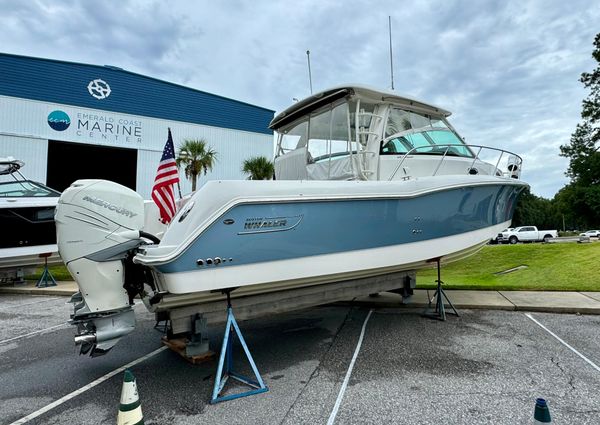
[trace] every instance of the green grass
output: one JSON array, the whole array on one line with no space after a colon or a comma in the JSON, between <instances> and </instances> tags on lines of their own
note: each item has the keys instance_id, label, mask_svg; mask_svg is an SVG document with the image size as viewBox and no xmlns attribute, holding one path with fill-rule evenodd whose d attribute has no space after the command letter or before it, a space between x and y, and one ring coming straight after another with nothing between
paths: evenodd
<instances>
[{"instance_id":1,"label":"green grass","mask_svg":"<svg viewBox=\"0 0 600 425\"><path fill-rule=\"evenodd\" d=\"M451 289L514 290L579 291L600 291L600 242L582 244L576 243L498 245L485 247L476 254L463 260L443 266L441 277L445 287ZM435 269L418 271L417 288L433 288L437 273ZM502 275L493 274L525 264L527 268Z\"/></svg>"},{"instance_id":2,"label":"green grass","mask_svg":"<svg viewBox=\"0 0 600 425\"><path fill-rule=\"evenodd\" d=\"M527 244L486 246L476 254L461 261L442 266L442 280L448 289L514 290L582 291L600 291L600 242L593 243ZM418 271L417 288L433 288L438 274L434 268ZM49 267L56 280L73 280L64 264ZM525 264L528 268L498 276L493 274ZM38 280L42 272L41 267L32 275L26 277L30 280Z\"/></svg>"},{"instance_id":3,"label":"green grass","mask_svg":"<svg viewBox=\"0 0 600 425\"><path fill-rule=\"evenodd\" d=\"M55 280L60 281L69 281L74 280L65 265L59 264L61 265L53 265L48 267ZM37 281L41 276L43 271L43 267L38 267L33 274L24 276L26 280L33 280Z\"/></svg>"}]
</instances>

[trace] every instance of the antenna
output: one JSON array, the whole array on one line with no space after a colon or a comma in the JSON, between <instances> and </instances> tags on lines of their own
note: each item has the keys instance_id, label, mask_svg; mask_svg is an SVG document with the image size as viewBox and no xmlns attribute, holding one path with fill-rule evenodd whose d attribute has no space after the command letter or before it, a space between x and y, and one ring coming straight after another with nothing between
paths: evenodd
<instances>
[{"instance_id":1,"label":"antenna","mask_svg":"<svg viewBox=\"0 0 600 425\"><path fill-rule=\"evenodd\" d=\"M311 69L310 62L310 50L308 50L306 51L307 57L308 66L309 82L311 96L313 94L312 81Z\"/></svg>"},{"instance_id":2,"label":"antenna","mask_svg":"<svg viewBox=\"0 0 600 425\"><path fill-rule=\"evenodd\" d=\"M390 59L391 80L391 90L394 90L394 85L393 66L392 45L392 31L391 20L391 16L388 16L389 30L389 39Z\"/></svg>"}]
</instances>

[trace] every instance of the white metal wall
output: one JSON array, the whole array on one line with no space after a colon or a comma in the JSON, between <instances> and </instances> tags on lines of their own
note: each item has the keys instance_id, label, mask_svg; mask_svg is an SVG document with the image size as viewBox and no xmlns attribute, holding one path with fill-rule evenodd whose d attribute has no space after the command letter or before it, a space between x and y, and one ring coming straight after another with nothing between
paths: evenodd
<instances>
[{"instance_id":1,"label":"white metal wall","mask_svg":"<svg viewBox=\"0 0 600 425\"><path fill-rule=\"evenodd\" d=\"M47 165L47 140L28 137L22 137L0 134L0 157L13 157L24 162L25 166L21 172L28 179L40 182L45 183L46 179ZM14 179L10 176L0 176L0 181L10 181Z\"/></svg>"},{"instance_id":2,"label":"white metal wall","mask_svg":"<svg viewBox=\"0 0 600 425\"><path fill-rule=\"evenodd\" d=\"M0 156L11 155L26 162L25 172L27 176L38 181L45 182L48 145L47 140L56 140L105 146L138 149L137 182L137 191L148 200L158 164L167 138L167 128L171 129L176 150L183 140L203 138L218 154L213 172L201 177L198 182L200 186L209 179L243 179L247 177L241 172L242 162L252 156L265 156L270 159L273 157L273 135L263 134L165 120L96 110L92 110L57 104L0 96ZM88 131L77 129L79 116L96 116L95 120L89 120L88 129L96 122L102 125L109 120L116 124L121 121L134 121L139 124L141 137L130 137L128 141L123 137L114 138L102 131ZM50 113L57 110L65 112L71 119L70 127L63 131L56 131L49 126L48 117ZM182 170L180 174L183 194L191 191L191 183L186 180ZM23 135L29 137L18 137L14 135ZM125 164L114 164L114 166L122 166Z\"/></svg>"}]
</instances>

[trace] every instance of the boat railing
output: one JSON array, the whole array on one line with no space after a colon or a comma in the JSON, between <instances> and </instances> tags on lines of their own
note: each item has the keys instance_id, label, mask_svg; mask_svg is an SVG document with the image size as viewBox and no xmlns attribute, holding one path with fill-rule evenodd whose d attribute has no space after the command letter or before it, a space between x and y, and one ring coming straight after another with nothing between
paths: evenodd
<instances>
[{"instance_id":1,"label":"boat railing","mask_svg":"<svg viewBox=\"0 0 600 425\"><path fill-rule=\"evenodd\" d=\"M494 152L499 156L495 163L494 168L496 175L518 179L520 176L521 168L523 160L520 156L507 150L480 145L454 144L438 144L434 146L429 145L425 146L414 147L404 154L398 163L388 180L391 181L395 176L407 159L417 155L427 154L432 155L432 148L437 149L435 155L441 155L438 163L432 175L436 176L447 156L469 158L473 159L467 170L467 174L476 174L474 167L477 161L484 161L481 159L482 153ZM507 164L506 171L500 171L499 167L503 158L506 158ZM466 156L459 153L456 148L468 148L470 155Z\"/></svg>"}]
</instances>

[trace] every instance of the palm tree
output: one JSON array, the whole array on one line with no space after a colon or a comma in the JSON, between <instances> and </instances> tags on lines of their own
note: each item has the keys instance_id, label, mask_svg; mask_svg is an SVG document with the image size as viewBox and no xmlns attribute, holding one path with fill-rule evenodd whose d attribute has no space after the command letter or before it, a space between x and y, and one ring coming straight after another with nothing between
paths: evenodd
<instances>
[{"instance_id":1,"label":"palm tree","mask_svg":"<svg viewBox=\"0 0 600 425\"><path fill-rule=\"evenodd\" d=\"M183 143L179 147L176 160L176 164L178 168L184 167L185 175L192 183L192 191L196 191L196 184L198 177L202 172L206 175L208 171L212 170L213 166L217 159L217 152L210 147L204 139L185 139Z\"/></svg>"},{"instance_id":2,"label":"palm tree","mask_svg":"<svg viewBox=\"0 0 600 425\"><path fill-rule=\"evenodd\" d=\"M274 167L273 163L263 156L259 156L257 157L252 157L248 159L243 162L242 171L247 174L250 174L249 179L254 180L269 180L273 178L274 172Z\"/></svg>"}]
</instances>

